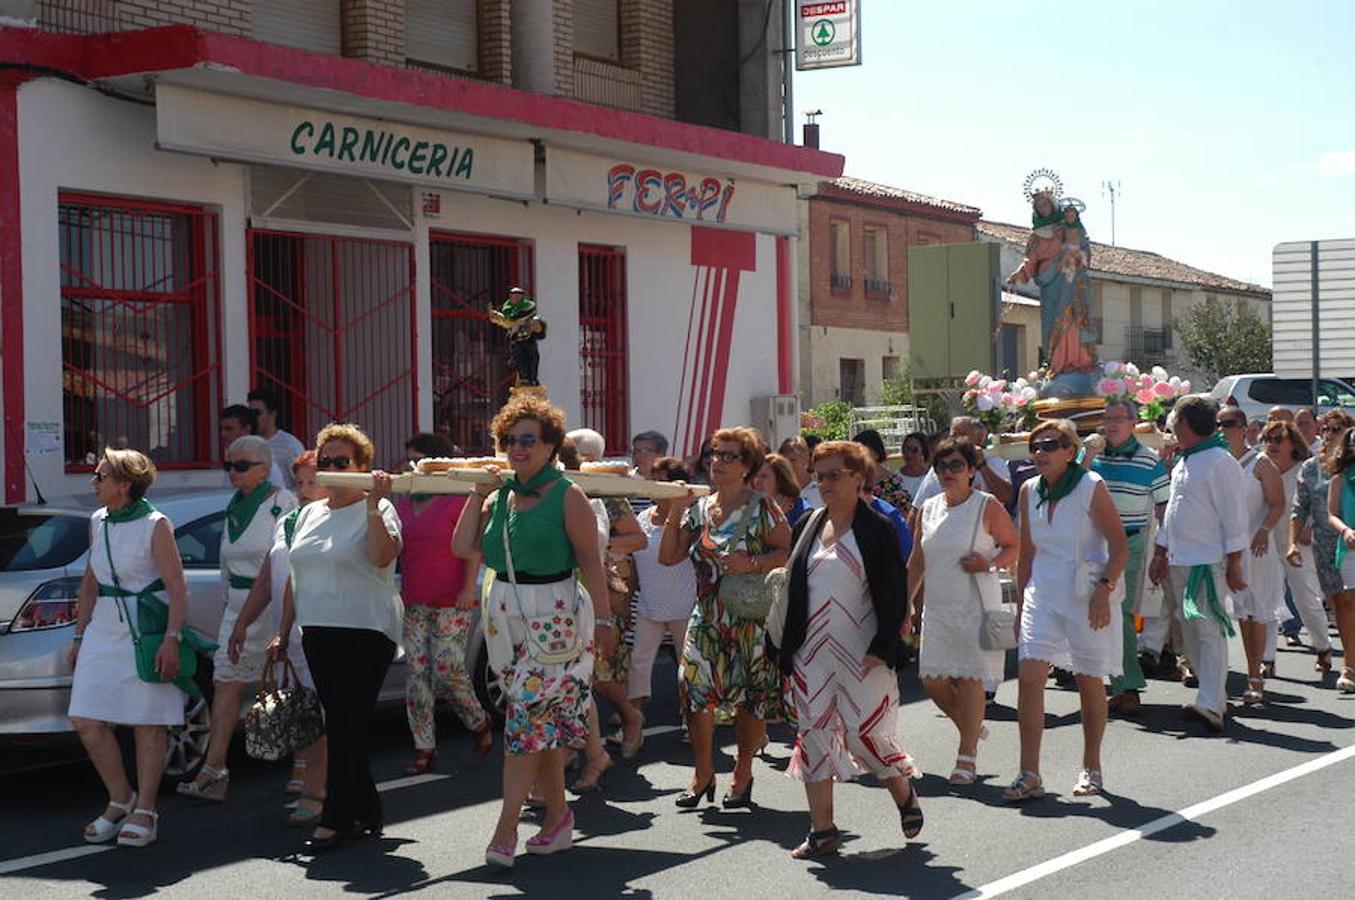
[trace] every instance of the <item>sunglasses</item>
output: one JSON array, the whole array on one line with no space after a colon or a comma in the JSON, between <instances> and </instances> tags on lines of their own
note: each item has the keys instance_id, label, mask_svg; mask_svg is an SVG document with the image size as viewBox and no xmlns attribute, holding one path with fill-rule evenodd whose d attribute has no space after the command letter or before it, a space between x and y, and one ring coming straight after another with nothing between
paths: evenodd
<instances>
[{"instance_id":1,"label":"sunglasses","mask_svg":"<svg viewBox=\"0 0 1355 900\"><path fill-rule=\"evenodd\" d=\"M1217 421L1220 428L1229 429L1244 427L1244 421L1239 419L1231 418L1225 420L1221 419Z\"/></svg>"},{"instance_id":2,"label":"sunglasses","mask_svg":"<svg viewBox=\"0 0 1355 900\"><path fill-rule=\"evenodd\" d=\"M1049 437L1043 439L1033 440L1029 442L1029 448L1032 453L1040 452L1047 453L1052 453L1067 446L1062 439L1055 437Z\"/></svg>"},{"instance_id":3,"label":"sunglasses","mask_svg":"<svg viewBox=\"0 0 1355 900\"><path fill-rule=\"evenodd\" d=\"M92 480L99 483L112 476L107 473L96 471L92 473Z\"/></svg>"},{"instance_id":4,"label":"sunglasses","mask_svg":"<svg viewBox=\"0 0 1355 900\"><path fill-rule=\"evenodd\" d=\"M841 479L849 476L853 474L850 470L842 467L824 471L815 471L815 479L820 483L835 483Z\"/></svg>"},{"instance_id":5,"label":"sunglasses","mask_svg":"<svg viewBox=\"0 0 1355 900\"><path fill-rule=\"evenodd\" d=\"M352 463L352 459L348 456L322 456L317 459L317 468L321 470L334 469L345 470L349 468Z\"/></svg>"},{"instance_id":6,"label":"sunglasses","mask_svg":"<svg viewBox=\"0 0 1355 900\"><path fill-rule=\"evenodd\" d=\"M1286 435L1272 435L1264 438L1264 442L1268 444L1279 444L1284 443L1286 439Z\"/></svg>"},{"instance_id":7,"label":"sunglasses","mask_svg":"<svg viewBox=\"0 0 1355 900\"><path fill-rule=\"evenodd\" d=\"M1322 432L1328 434L1338 434L1343 433L1346 429L1339 425L1326 425L1321 430Z\"/></svg>"},{"instance_id":8,"label":"sunglasses","mask_svg":"<svg viewBox=\"0 0 1355 900\"><path fill-rule=\"evenodd\" d=\"M242 474L254 467L262 464L261 462L240 460L230 461L229 460L222 463L222 469L228 473L233 471Z\"/></svg>"},{"instance_id":9,"label":"sunglasses","mask_svg":"<svg viewBox=\"0 0 1355 900\"><path fill-rule=\"evenodd\" d=\"M951 459L936 461L933 466L938 475L948 473L960 473L967 469L968 465L967 461L962 458Z\"/></svg>"},{"instance_id":10,"label":"sunglasses","mask_svg":"<svg viewBox=\"0 0 1355 900\"><path fill-rule=\"evenodd\" d=\"M530 434L514 435L510 434L501 439L501 443L505 449L510 449L516 446L520 446L524 449L529 449L541 442L537 436Z\"/></svg>"},{"instance_id":11,"label":"sunglasses","mask_svg":"<svg viewBox=\"0 0 1355 900\"><path fill-rule=\"evenodd\" d=\"M728 451L719 450L710 452L711 458L724 463L731 463L741 461L743 457L741 451Z\"/></svg>"}]
</instances>

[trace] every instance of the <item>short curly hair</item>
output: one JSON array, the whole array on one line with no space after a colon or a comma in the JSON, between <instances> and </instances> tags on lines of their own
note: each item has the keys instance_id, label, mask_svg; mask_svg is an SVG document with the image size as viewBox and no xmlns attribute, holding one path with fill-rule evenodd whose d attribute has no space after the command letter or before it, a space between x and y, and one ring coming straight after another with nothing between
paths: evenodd
<instances>
[{"instance_id":1,"label":"short curly hair","mask_svg":"<svg viewBox=\"0 0 1355 900\"><path fill-rule=\"evenodd\" d=\"M370 468L375 457L375 446L368 436L358 425L351 423L330 423L321 429L316 437L315 446L317 452L323 448L326 443L333 441L340 441L348 443L354 448L353 464L356 469L363 470Z\"/></svg>"},{"instance_id":2,"label":"short curly hair","mask_svg":"<svg viewBox=\"0 0 1355 900\"><path fill-rule=\"evenodd\" d=\"M719 443L736 443L740 445L742 462L749 467L744 482L750 481L761 468L765 460L764 442L760 433L754 428L747 426L718 429L712 436L709 443L712 448Z\"/></svg>"},{"instance_id":3,"label":"short curly hair","mask_svg":"<svg viewBox=\"0 0 1355 900\"><path fill-rule=\"evenodd\" d=\"M157 473L155 465L149 457L136 450L128 449L104 448L103 457L108 464L110 477L130 484L129 496L134 501L140 500L155 481Z\"/></svg>"},{"instance_id":4,"label":"short curly hair","mask_svg":"<svg viewBox=\"0 0 1355 900\"><path fill-rule=\"evenodd\" d=\"M494 417L491 424L491 432L498 447L502 449L504 440L518 423L525 420L535 421L539 424L542 442L552 446L552 459L558 453L566 434L566 420L564 412L542 397L532 393L522 392L513 395Z\"/></svg>"},{"instance_id":5,"label":"short curly hair","mask_svg":"<svg viewBox=\"0 0 1355 900\"><path fill-rule=\"evenodd\" d=\"M870 449L858 441L834 440L827 440L816 445L813 452L813 462L816 464L832 456L841 456L846 469L864 480L868 478L871 470L872 460Z\"/></svg>"}]
</instances>

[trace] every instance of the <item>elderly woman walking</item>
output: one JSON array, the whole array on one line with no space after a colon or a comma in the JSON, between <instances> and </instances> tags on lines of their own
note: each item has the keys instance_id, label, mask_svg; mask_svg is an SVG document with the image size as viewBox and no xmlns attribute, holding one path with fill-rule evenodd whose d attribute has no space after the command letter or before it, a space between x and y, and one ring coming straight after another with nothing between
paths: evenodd
<instances>
[{"instance_id":1,"label":"elderly woman walking","mask_svg":"<svg viewBox=\"0 0 1355 900\"><path fill-rule=\"evenodd\" d=\"M167 727L184 723L184 692L199 694L198 688L181 671L181 643L196 648L202 646L192 633L183 631L187 605L187 587L171 523L144 498L157 473L152 462L138 451L105 449L92 478L99 509L91 516L90 556L80 586L70 661L73 671L69 717L107 791L109 801L103 813L86 827L83 838L92 844L116 840L118 846L145 847L158 837L157 796L166 761ZM135 738L136 789L129 783L114 726L132 726ZM139 657L158 639L160 643L151 660Z\"/></svg>"},{"instance_id":2,"label":"elderly woman walking","mask_svg":"<svg viewBox=\"0 0 1355 900\"><path fill-rule=\"evenodd\" d=\"M401 637L403 610L395 580L395 563L402 546L400 521L389 499L391 475L373 470L371 490L331 486L327 498L305 506L297 518L290 553L296 621L301 626L304 651L325 713L329 761L326 800L316 827L304 848L312 854L328 851L345 839L383 833L383 810L370 767L370 733L377 697ZM354 424L330 424L316 438L319 472L370 471L376 450L367 435Z\"/></svg>"},{"instance_id":3,"label":"elderly woman walking","mask_svg":"<svg viewBox=\"0 0 1355 900\"><path fill-rule=\"evenodd\" d=\"M506 701L502 806L495 831L485 852L486 863L504 868L514 865L521 808L533 784L541 791L547 807L540 831L527 841L527 853L550 854L571 848L574 820L565 795L564 755L567 749L583 747L588 737L589 688L595 652L610 653L615 647L615 630L604 626L612 617L599 544L598 522L586 495L553 464L565 436L563 413L538 396L518 393L496 416L491 426L497 444L507 455L510 472L501 486L480 486L460 517L453 536L453 551L465 560L479 553L496 576L484 603L485 631L489 661L500 680ZM574 570L582 572L582 593Z\"/></svg>"},{"instance_id":4,"label":"elderly woman walking","mask_svg":"<svg viewBox=\"0 0 1355 900\"><path fill-rule=\"evenodd\" d=\"M1034 427L1028 442L1039 476L1022 485L1018 501L1021 538L1017 583L1020 609L1018 710L1021 772L1004 794L1005 800L1019 801L1045 794L1039 766L1044 725L1044 690L1051 664L1073 670L1079 689L1084 742L1082 768L1072 793L1081 796L1100 793L1103 787L1101 745L1108 715L1105 678L1122 672L1120 582L1128 557L1127 543L1116 507L1100 476L1074 463L1080 444L1075 427L1066 420L1048 420Z\"/></svg>"},{"instance_id":5,"label":"elderly woman walking","mask_svg":"<svg viewBox=\"0 0 1355 900\"><path fill-rule=\"evenodd\" d=\"M239 719L243 690L260 681L267 656L267 647L275 632L275 617L250 625L234 656L230 653L231 639L238 618L269 554L277 522L298 505L293 493L267 480L272 461L270 442L256 435L247 435L234 440L228 448L223 466L235 491L228 504L220 548L222 593L225 601L218 637L218 648L213 661L213 692L210 735L205 759L195 779L179 783L177 790L180 795L219 802L225 799L229 783L227 752Z\"/></svg>"},{"instance_id":6,"label":"elderly woman walking","mask_svg":"<svg viewBox=\"0 0 1355 900\"><path fill-rule=\"evenodd\" d=\"M853 442L827 441L814 449L813 465L825 505L796 527L789 567L788 603L781 647L775 653L781 672L792 680L799 727L798 740L786 774L804 783L812 821L806 839L791 852L795 858L818 858L836 853L842 844L833 808L833 783L868 771L885 785L898 812L906 839L919 835L925 819L910 779L920 774L898 739L898 685L895 672L902 628L908 619L907 579L892 522L873 510L862 497L871 467L864 448Z\"/></svg>"},{"instance_id":7,"label":"elderly woman walking","mask_svg":"<svg viewBox=\"0 0 1355 900\"><path fill-rule=\"evenodd\" d=\"M677 566L689 557L696 566L698 594L684 645L679 690L688 719L696 770L688 789L675 801L678 808L696 808L704 794L708 803L715 797L714 734L715 720L735 719L738 749L733 781L721 804L726 808L752 807L752 760L764 744L766 720L785 716L778 666L764 653L765 619L741 618L721 597L720 584L728 576L764 574L785 563L791 531L775 502L749 487L763 460L762 439L753 428L720 429L711 437L710 495L674 505L667 518L660 545L659 563Z\"/></svg>"},{"instance_id":8,"label":"elderly woman walking","mask_svg":"<svg viewBox=\"0 0 1355 900\"><path fill-rule=\"evenodd\" d=\"M1018 558L1018 542L1014 524L1003 506L993 496L972 487L979 461L969 441L946 439L939 445L932 461L944 492L925 501L919 513L921 533L909 560L910 593L916 596L926 575L926 600L923 612L919 673L928 696L955 725L959 733L959 747L950 783L963 785L975 782L977 745L982 733L985 707L984 683L1002 681L1006 653L980 646L985 611L998 610L1002 599L997 569L1011 567Z\"/></svg>"}]
</instances>

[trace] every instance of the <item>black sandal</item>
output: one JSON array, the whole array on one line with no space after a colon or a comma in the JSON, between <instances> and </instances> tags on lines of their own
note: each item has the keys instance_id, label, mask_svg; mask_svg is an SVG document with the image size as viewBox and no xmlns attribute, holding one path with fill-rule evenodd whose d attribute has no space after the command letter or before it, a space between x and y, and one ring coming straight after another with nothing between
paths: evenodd
<instances>
[{"instance_id":1,"label":"black sandal","mask_svg":"<svg viewBox=\"0 0 1355 900\"><path fill-rule=\"evenodd\" d=\"M905 837L910 840L916 838L923 828L924 822L924 817L915 787L910 784L910 795L907 802L899 807L901 826Z\"/></svg>"},{"instance_id":2,"label":"black sandal","mask_svg":"<svg viewBox=\"0 0 1355 900\"><path fill-rule=\"evenodd\" d=\"M835 855L841 850L841 833L834 825L829 828L821 831L811 831L800 845L790 852L792 857L798 859L815 859Z\"/></svg>"}]
</instances>

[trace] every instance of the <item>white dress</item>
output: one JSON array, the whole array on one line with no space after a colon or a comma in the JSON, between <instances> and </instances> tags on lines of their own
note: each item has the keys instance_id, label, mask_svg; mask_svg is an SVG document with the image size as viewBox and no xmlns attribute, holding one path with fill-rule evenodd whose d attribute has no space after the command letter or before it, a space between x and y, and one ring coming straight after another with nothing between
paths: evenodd
<instances>
[{"instance_id":1,"label":"white dress","mask_svg":"<svg viewBox=\"0 0 1355 900\"><path fill-rule=\"evenodd\" d=\"M943 493L926 500L921 511L921 539L926 567L919 673L921 677L944 678L966 678L987 681L1003 680L1005 653L980 648L984 609L997 610L1002 602L999 577L994 571L973 575L963 570L958 560L973 550L991 559L998 549L993 536L980 523L991 495L976 489L964 503L951 508Z\"/></svg>"},{"instance_id":2,"label":"white dress","mask_svg":"<svg viewBox=\"0 0 1355 900\"><path fill-rule=\"evenodd\" d=\"M1042 660L1086 676L1101 677L1122 675L1123 666L1122 604L1111 600L1109 625L1099 629L1090 628L1088 602L1078 596L1077 582L1083 561L1103 566L1108 562L1108 545L1090 518L1090 505L1101 476L1087 471L1071 493L1057 502L1051 522L1047 507L1037 508L1036 480L1028 490L1028 528L1035 550L1030 581L1025 590L1019 637L1020 658Z\"/></svg>"},{"instance_id":3,"label":"white dress","mask_svg":"<svg viewBox=\"0 0 1355 900\"><path fill-rule=\"evenodd\" d=\"M1280 568L1280 557L1271 540L1262 556L1255 556L1249 546L1242 552L1242 570L1247 589L1233 594L1234 614L1237 620L1249 619L1262 623L1276 623L1279 619L1279 611L1283 604L1283 573ZM1244 480L1243 489L1249 524L1249 534L1255 534L1266 518L1268 511L1261 482L1256 477L1255 468L1261 456L1260 452L1252 452L1242 465Z\"/></svg>"},{"instance_id":4,"label":"white dress","mask_svg":"<svg viewBox=\"0 0 1355 900\"><path fill-rule=\"evenodd\" d=\"M184 694L172 683L143 682L137 675L133 644L127 624L122 617L117 598L102 595L95 600L92 616L83 636L73 677L68 715L123 725L182 725L184 720ZM112 525L107 537L122 588L136 593L161 577L150 551L155 524L167 519L160 512L155 512L132 521ZM114 585L105 544L106 509L100 509L92 515L89 565L99 585ZM136 615L136 598L125 598L129 614Z\"/></svg>"},{"instance_id":5,"label":"white dress","mask_svg":"<svg viewBox=\"0 0 1355 900\"><path fill-rule=\"evenodd\" d=\"M286 514L279 519L274 530L272 547L269 554L271 586L270 612L265 614L274 616L274 633L280 620L285 591L291 579L290 549L287 538L285 523L291 514ZM287 656L302 685L313 690L315 686L305 656L302 641L302 632L294 617L289 637Z\"/></svg>"},{"instance_id":6,"label":"white dress","mask_svg":"<svg viewBox=\"0 0 1355 900\"><path fill-rule=\"evenodd\" d=\"M240 651L238 663L232 663L227 653L228 642L254 581L272 547L277 523L297 505L295 495L280 487L260 505L243 534L234 542L230 540L229 526L223 528L220 547L221 585L225 603L217 639L218 649L214 655L214 680L219 682L252 683L260 680L265 662L267 645L276 634L280 618L281 602L271 603L246 630L246 640ZM232 587L232 575L236 585Z\"/></svg>"}]
</instances>

